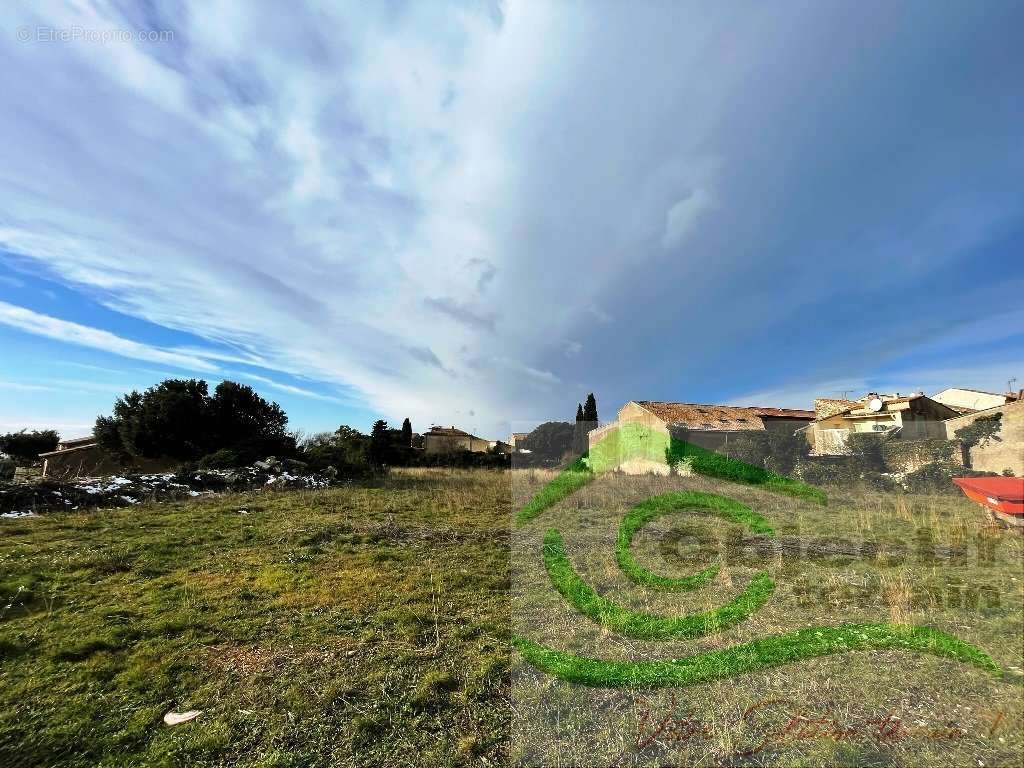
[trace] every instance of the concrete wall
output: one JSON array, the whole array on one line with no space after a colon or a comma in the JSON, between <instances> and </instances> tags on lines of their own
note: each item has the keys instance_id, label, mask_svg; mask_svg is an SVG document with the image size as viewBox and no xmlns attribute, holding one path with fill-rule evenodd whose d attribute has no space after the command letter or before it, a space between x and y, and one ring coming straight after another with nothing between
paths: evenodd
<instances>
[{"instance_id":1,"label":"concrete wall","mask_svg":"<svg viewBox=\"0 0 1024 768\"><path fill-rule=\"evenodd\" d=\"M662 433L663 435L668 436L669 432L667 427L663 421L659 418L645 409L633 402L629 402L620 409L618 416L618 422L623 423L630 422L639 423L653 431Z\"/></svg>"},{"instance_id":2,"label":"concrete wall","mask_svg":"<svg viewBox=\"0 0 1024 768\"><path fill-rule=\"evenodd\" d=\"M1024 476L1024 401L1016 401L1005 405L947 420L945 424L947 439L955 439L955 431L971 424L980 417L987 417L1001 413L1001 429L997 436L1001 438L1001 442L990 441L985 447L977 446L970 450L970 465L975 470L1001 473L1008 468L1018 477Z\"/></svg>"},{"instance_id":3,"label":"concrete wall","mask_svg":"<svg viewBox=\"0 0 1024 768\"><path fill-rule=\"evenodd\" d=\"M956 412L949 407L925 397L913 400L908 403L909 407L899 411L903 428L899 436L902 439L912 440L941 439L947 436L945 421L956 416Z\"/></svg>"},{"instance_id":4,"label":"concrete wall","mask_svg":"<svg viewBox=\"0 0 1024 768\"><path fill-rule=\"evenodd\" d=\"M786 417L763 416L761 418L767 431L776 432L782 432L788 434L793 434L797 430L812 423L812 420Z\"/></svg>"},{"instance_id":5,"label":"concrete wall","mask_svg":"<svg viewBox=\"0 0 1024 768\"><path fill-rule=\"evenodd\" d=\"M670 438L668 429L663 421L631 401L620 409L618 420L588 432L588 445L592 467L597 471L615 470L628 474L640 475L651 474L667 475L671 471L664 456Z\"/></svg>"}]
</instances>

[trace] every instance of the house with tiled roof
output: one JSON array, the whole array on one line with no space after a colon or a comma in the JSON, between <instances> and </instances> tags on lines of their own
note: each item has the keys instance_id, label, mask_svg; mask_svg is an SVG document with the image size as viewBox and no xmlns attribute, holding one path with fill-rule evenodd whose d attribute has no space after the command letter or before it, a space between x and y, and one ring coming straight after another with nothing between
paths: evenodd
<instances>
[{"instance_id":1,"label":"house with tiled roof","mask_svg":"<svg viewBox=\"0 0 1024 768\"><path fill-rule=\"evenodd\" d=\"M588 444L592 448L621 426L639 424L653 434L669 438L678 438L710 450L720 451L739 435L753 431L780 431L792 434L814 422L814 411L757 406L738 406L638 400L628 402L619 410L616 421L588 433ZM633 463L628 467L621 467L624 471L668 473L668 466L657 458L655 450L651 459Z\"/></svg>"},{"instance_id":2,"label":"house with tiled roof","mask_svg":"<svg viewBox=\"0 0 1024 768\"><path fill-rule=\"evenodd\" d=\"M486 452L496 444L492 441L481 438L457 428L453 425L449 427L433 426L424 436L424 450L425 454L450 453L459 451Z\"/></svg>"},{"instance_id":3,"label":"house with tiled roof","mask_svg":"<svg viewBox=\"0 0 1024 768\"><path fill-rule=\"evenodd\" d=\"M812 446L812 454L821 456L849 454L847 439L851 433L866 432L882 434L903 439L917 440L934 438L946 439L945 420L958 416L958 411L921 393L914 393L907 395L869 393L857 400L822 398L815 399L814 421L808 430L808 439Z\"/></svg>"}]
</instances>

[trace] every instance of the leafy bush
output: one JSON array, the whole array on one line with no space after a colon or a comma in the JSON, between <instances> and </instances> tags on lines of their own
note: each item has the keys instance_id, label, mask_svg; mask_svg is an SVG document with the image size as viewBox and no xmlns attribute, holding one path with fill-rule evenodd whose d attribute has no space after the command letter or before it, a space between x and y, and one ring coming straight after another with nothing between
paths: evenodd
<instances>
[{"instance_id":1,"label":"leafy bush","mask_svg":"<svg viewBox=\"0 0 1024 768\"><path fill-rule=\"evenodd\" d=\"M0 435L0 453L6 454L20 464L31 464L37 462L39 454L55 450L59 441L59 434L54 430L34 430L30 432L24 429L18 432Z\"/></svg>"},{"instance_id":2,"label":"leafy bush","mask_svg":"<svg viewBox=\"0 0 1024 768\"><path fill-rule=\"evenodd\" d=\"M856 468L865 473L878 473L886 471L886 465L883 450L885 439L881 434L868 432L851 432L847 438L847 445Z\"/></svg>"},{"instance_id":3,"label":"leafy bush","mask_svg":"<svg viewBox=\"0 0 1024 768\"><path fill-rule=\"evenodd\" d=\"M819 490L761 467L755 466L703 448L682 440L672 439L669 447L666 451L666 458L670 466L676 466L687 458L691 460L692 469L697 473L728 480L760 486L799 498L804 498L822 504L828 503L825 494Z\"/></svg>"},{"instance_id":4,"label":"leafy bush","mask_svg":"<svg viewBox=\"0 0 1024 768\"><path fill-rule=\"evenodd\" d=\"M795 476L806 482L816 485L847 485L855 481L858 477L858 473L854 470L852 461L844 457L840 459L811 459L799 462L794 471Z\"/></svg>"},{"instance_id":5,"label":"leafy bush","mask_svg":"<svg viewBox=\"0 0 1024 768\"><path fill-rule=\"evenodd\" d=\"M221 449L205 456L197 463L197 468L204 469L226 469L244 466L246 464L238 453L231 449Z\"/></svg>"},{"instance_id":6,"label":"leafy bush","mask_svg":"<svg viewBox=\"0 0 1024 768\"><path fill-rule=\"evenodd\" d=\"M805 439L789 431L761 430L751 430L738 433L725 447L723 451L725 455L748 464L759 466L781 475L787 475L792 473L797 463L808 451L808 445Z\"/></svg>"},{"instance_id":7,"label":"leafy bush","mask_svg":"<svg viewBox=\"0 0 1024 768\"><path fill-rule=\"evenodd\" d=\"M903 481L904 488L910 493L927 493L938 492L959 493L960 491L952 481L952 477L965 475L962 467L951 462L937 462L929 463L906 475Z\"/></svg>"},{"instance_id":8,"label":"leafy bush","mask_svg":"<svg viewBox=\"0 0 1024 768\"><path fill-rule=\"evenodd\" d=\"M484 468L501 469L509 468L511 463L511 454L493 451L481 452L471 452L466 450L429 454L418 452L413 460L414 466L435 467Z\"/></svg>"},{"instance_id":9,"label":"leafy bush","mask_svg":"<svg viewBox=\"0 0 1024 768\"><path fill-rule=\"evenodd\" d=\"M16 462L14 460L5 458L0 458L0 482L10 481L13 480L16 466Z\"/></svg>"},{"instance_id":10,"label":"leafy bush","mask_svg":"<svg viewBox=\"0 0 1024 768\"><path fill-rule=\"evenodd\" d=\"M891 490L894 486L892 479L879 471L864 468L852 457L825 459L811 459L799 462L793 474L804 481L818 486L854 486L860 484L879 490Z\"/></svg>"},{"instance_id":11,"label":"leafy bush","mask_svg":"<svg viewBox=\"0 0 1024 768\"><path fill-rule=\"evenodd\" d=\"M312 471L321 471L333 466L342 477L352 477L363 476L371 473L373 468L369 457L370 437L347 425L342 425L333 433L322 433L311 437L302 444L298 456L308 464Z\"/></svg>"}]
</instances>

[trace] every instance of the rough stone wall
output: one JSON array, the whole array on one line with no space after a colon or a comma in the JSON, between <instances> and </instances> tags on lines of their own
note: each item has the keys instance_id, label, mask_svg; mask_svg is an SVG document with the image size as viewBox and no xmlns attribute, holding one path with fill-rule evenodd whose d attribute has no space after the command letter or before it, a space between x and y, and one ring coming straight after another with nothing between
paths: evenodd
<instances>
[{"instance_id":1,"label":"rough stone wall","mask_svg":"<svg viewBox=\"0 0 1024 768\"><path fill-rule=\"evenodd\" d=\"M938 461L948 461L958 464L962 464L962 451L959 442L947 440L943 437L938 439L914 440L893 439L885 441L883 448L886 464L892 472L912 472L930 463Z\"/></svg>"},{"instance_id":2,"label":"rough stone wall","mask_svg":"<svg viewBox=\"0 0 1024 768\"><path fill-rule=\"evenodd\" d=\"M986 446L976 446L970 450L970 462L972 469L1000 473L1009 468L1017 477L1024 476L1024 401L1016 401L1005 405L951 419L945 422L948 439L955 439L955 431L973 423L977 418L1001 414L1000 442L990 441Z\"/></svg>"}]
</instances>

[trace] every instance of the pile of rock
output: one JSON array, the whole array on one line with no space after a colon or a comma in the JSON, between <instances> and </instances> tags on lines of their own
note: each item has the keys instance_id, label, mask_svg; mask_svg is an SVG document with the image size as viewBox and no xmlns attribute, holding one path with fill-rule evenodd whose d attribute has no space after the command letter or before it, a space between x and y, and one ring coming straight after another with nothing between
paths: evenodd
<instances>
[{"instance_id":1,"label":"pile of rock","mask_svg":"<svg viewBox=\"0 0 1024 768\"><path fill-rule=\"evenodd\" d=\"M251 491L263 489L303 488L309 489L326 488L337 481L337 471L330 467L324 471L310 473L303 463L271 457L244 468L191 470L160 474L136 474L99 478L80 478L66 481L44 480L31 484L13 484L0 486L0 514L34 513L95 507L117 507L130 506L146 501L161 501L234 491Z\"/></svg>"}]
</instances>

